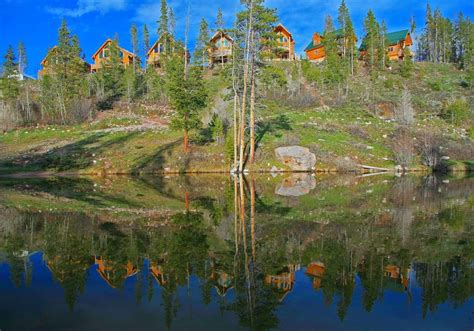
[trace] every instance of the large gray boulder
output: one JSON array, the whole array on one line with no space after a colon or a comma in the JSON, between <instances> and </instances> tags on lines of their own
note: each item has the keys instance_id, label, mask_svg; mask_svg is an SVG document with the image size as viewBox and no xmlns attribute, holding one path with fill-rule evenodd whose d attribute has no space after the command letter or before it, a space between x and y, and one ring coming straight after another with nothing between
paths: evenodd
<instances>
[{"instance_id":1,"label":"large gray boulder","mask_svg":"<svg viewBox=\"0 0 474 331\"><path fill-rule=\"evenodd\" d=\"M292 197L297 197L302 196L307 194L316 187L316 180L311 174L305 173L293 173L290 177L283 179L280 185L276 187L275 193L281 196Z\"/></svg>"},{"instance_id":2,"label":"large gray boulder","mask_svg":"<svg viewBox=\"0 0 474 331\"><path fill-rule=\"evenodd\" d=\"M289 167L294 171L309 171L313 170L316 163L316 157L314 153L311 153L309 149L304 147L298 146L289 146L285 147L280 147L275 149L275 153L278 160Z\"/></svg>"}]
</instances>

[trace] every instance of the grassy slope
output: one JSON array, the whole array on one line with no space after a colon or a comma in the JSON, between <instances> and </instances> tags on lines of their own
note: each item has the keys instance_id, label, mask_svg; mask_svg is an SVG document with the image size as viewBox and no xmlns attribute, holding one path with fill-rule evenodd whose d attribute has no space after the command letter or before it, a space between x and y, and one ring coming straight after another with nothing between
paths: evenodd
<instances>
[{"instance_id":1,"label":"grassy slope","mask_svg":"<svg viewBox=\"0 0 474 331\"><path fill-rule=\"evenodd\" d=\"M463 97L467 99L472 111L473 99L472 91L462 86L462 72L449 65L417 64L413 77L406 80L400 76L396 67L375 82L370 103L363 99L367 84L364 74L357 75L352 82L352 95L343 103L337 103L329 92L312 106L298 107L276 100L264 99L259 114L262 136L257 161L253 168L257 170L268 170L273 166L284 168L274 157L274 147L295 144L309 147L317 156L319 169L323 168L334 169L344 163L389 167L395 166L391 137L396 124L378 117L381 109L392 109L398 104L401 87L406 84L411 91L414 106L418 114L416 128L437 128L454 141L460 140L459 128L440 119L436 116L447 101L456 97ZM224 147L212 143L204 144L194 144L191 155L183 155L181 144L181 133L167 129L125 130L119 128L139 125L146 121L146 117L120 113L112 113L107 118L85 125L30 128L20 129L0 136L0 173L35 172L41 171L97 174L114 173L150 173L168 171L228 171L229 163ZM209 75L207 80L210 92L217 100L225 84L218 75ZM467 131L472 128L472 120L461 124ZM420 160L415 158L414 166L420 165ZM320 107L321 100L330 107ZM360 134L352 133L355 126Z\"/></svg>"}]
</instances>

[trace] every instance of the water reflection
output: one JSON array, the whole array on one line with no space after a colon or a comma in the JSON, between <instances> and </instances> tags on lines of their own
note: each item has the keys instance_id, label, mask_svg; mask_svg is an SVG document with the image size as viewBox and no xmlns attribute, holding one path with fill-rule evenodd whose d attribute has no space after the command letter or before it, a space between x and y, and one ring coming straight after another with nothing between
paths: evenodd
<instances>
[{"instance_id":1,"label":"water reflection","mask_svg":"<svg viewBox=\"0 0 474 331\"><path fill-rule=\"evenodd\" d=\"M151 327L178 329L250 329L254 330L283 329L380 329L468 329L473 325L472 309L474 302L474 232L474 181L469 178L460 179L428 177L326 177L316 178L297 175L290 178L229 178L222 177L86 179L54 178L22 180L3 179L0 185L0 318L6 329L93 329L124 328L143 329ZM279 195L282 189L292 193Z\"/></svg>"}]
</instances>

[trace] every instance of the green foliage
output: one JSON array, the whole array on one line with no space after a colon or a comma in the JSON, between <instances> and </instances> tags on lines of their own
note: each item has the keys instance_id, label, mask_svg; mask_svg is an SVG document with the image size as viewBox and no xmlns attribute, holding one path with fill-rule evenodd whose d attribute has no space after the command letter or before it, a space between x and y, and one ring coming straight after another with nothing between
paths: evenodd
<instances>
[{"instance_id":1,"label":"green foliage","mask_svg":"<svg viewBox=\"0 0 474 331\"><path fill-rule=\"evenodd\" d=\"M220 117L216 114L213 114L213 116L210 125L209 124L212 134L212 136L214 140L217 144L222 144L220 143L224 142L225 136L225 127L224 123Z\"/></svg>"},{"instance_id":2,"label":"green foliage","mask_svg":"<svg viewBox=\"0 0 474 331\"><path fill-rule=\"evenodd\" d=\"M196 65L201 66L208 66L208 58L209 38L210 40L209 31L209 27L207 21L202 17L200 25L200 30L195 49L194 54L194 61Z\"/></svg>"},{"instance_id":3,"label":"green foliage","mask_svg":"<svg viewBox=\"0 0 474 331\"><path fill-rule=\"evenodd\" d=\"M228 161L232 162L234 161L234 137L233 132L228 132L225 137L225 154Z\"/></svg>"},{"instance_id":4,"label":"green foliage","mask_svg":"<svg viewBox=\"0 0 474 331\"><path fill-rule=\"evenodd\" d=\"M187 75L185 71L184 59L179 56L174 56L166 63L165 70L166 75L165 78L166 91L171 105L176 112L172 122L172 127L187 131L201 127L200 111L206 107L208 99L208 94L202 76L200 68L192 67Z\"/></svg>"},{"instance_id":5,"label":"green foliage","mask_svg":"<svg viewBox=\"0 0 474 331\"><path fill-rule=\"evenodd\" d=\"M454 124L462 124L465 120L469 118L469 109L467 101L464 99L459 98L452 101L447 104L443 109L441 115L442 118Z\"/></svg>"},{"instance_id":6,"label":"green foliage","mask_svg":"<svg viewBox=\"0 0 474 331\"><path fill-rule=\"evenodd\" d=\"M402 77L407 78L411 77L412 73L414 69L414 65L413 62L410 57L410 52L407 47L403 50L404 54L404 57L400 67L400 73Z\"/></svg>"},{"instance_id":7,"label":"green foliage","mask_svg":"<svg viewBox=\"0 0 474 331\"><path fill-rule=\"evenodd\" d=\"M2 100L9 101L13 101L18 97L19 93L19 86L18 81L15 76L18 74L16 60L13 47L10 44L4 57L3 68L3 73L0 82L0 89L1 93L0 96Z\"/></svg>"},{"instance_id":8,"label":"green foliage","mask_svg":"<svg viewBox=\"0 0 474 331\"><path fill-rule=\"evenodd\" d=\"M281 89L287 87L287 81L285 72L282 68L274 66L266 66L261 70L260 75L260 81L264 88L269 89Z\"/></svg>"}]
</instances>

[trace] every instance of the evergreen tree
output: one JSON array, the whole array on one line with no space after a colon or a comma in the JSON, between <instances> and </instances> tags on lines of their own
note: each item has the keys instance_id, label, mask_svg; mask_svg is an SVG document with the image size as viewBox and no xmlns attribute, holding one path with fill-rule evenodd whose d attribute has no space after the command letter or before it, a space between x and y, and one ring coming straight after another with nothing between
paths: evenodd
<instances>
[{"instance_id":1,"label":"evergreen tree","mask_svg":"<svg viewBox=\"0 0 474 331\"><path fill-rule=\"evenodd\" d=\"M157 23L158 23L158 29L157 33L159 37L160 37L168 33L169 33L169 25L168 12L168 8L167 1L165 0L161 0L160 17Z\"/></svg>"},{"instance_id":2,"label":"evergreen tree","mask_svg":"<svg viewBox=\"0 0 474 331\"><path fill-rule=\"evenodd\" d=\"M388 44L387 33L387 29L384 19L379 30L379 38L377 50L377 56L379 67L380 69L384 69L386 66L388 62L387 48Z\"/></svg>"},{"instance_id":3,"label":"evergreen tree","mask_svg":"<svg viewBox=\"0 0 474 331\"><path fill-rule=\"evenodd\" d=\"M9 102L13 102L18 97L19 91L19 85L16 76L18 74L17 67L16 59L13 47L10 44L4 57L3 67L1 81L1 98L5 101Z\"/></svg>"},{"instance_id":4,"label":"evergreen tree","mask_svg":"<svg viewBox=\"0 0 474 331\"><path fill-rule=\"evenodd\" d=\"M137 67L140 64L136 62L140 61L139 60L138 53L138 47L139 49L138 42L138 32L137 28L135 24L132 24L130 31L131 37L132 48L132 52L136 55L137 55L133 62L133 67L134 73L136 73Z\"/></svg>"},{"instance_id":5,"label":"evergreen tree","mask_svg":"<svg viewBox=\"0 0 474 331\"><path fill-rule=\"evenodd\" d=\"M366 61L368 65L371 72L373 72L376 66L377 60L377 52L379 41L379 26L377 22L374 13L370 9L364 21L364 28L366 35L364 39L363 44L365 48L366 56Z\"/></svg>"},{"instance_id":6,"label":"evergreen tree","mask_svg":"<svg viewBox=\"0 0 474 331\"><path fill-rule=\"evenodd\" d=\"M208 96L202 76L202 70L196 67L192 67L186 76L185 65L183 57L174 55L165 63L165 84L168 97L171 105L176 112L172 120L172 127L183 130L184 136L184 150L189 152L189 131L201 127L200 111L206 107Z\"/></svg>"},{"instance_id":7,"label":"evergreen tree","mask_svg":"<svg viewBox=\"0 0 474 331\"><path fill-rule=\"evenodd\" d=\"M209 29L207 21L202 17L200 25L200 30L195 49L194 54L194 59L195 63L199 66L206 66L208 63L208 58L209 38L210 40L209 33Z\"/></svg>"},{"instance_id":8,"label":"evergreen tree","mask_svg":"<svg viewBox=\"0 0 474 331\"><path fill-rule=\"evenodd\" d=\"M215 25L216 32L217 31L224 31L225 27L225 23L223 18L223 14L221 8L219 8L217 14Z\"/></svg>"},{"instance_id":9,"label":"evergreen tree","mask_svg":"<svg viewBox=\"0 0 474 331\"><path fill-rule=\"evenodd\" d=\"M343 58L346 58L347 54L347 49L348 39L350 39L350 35L348 33L348 24L350 20L349 11L346 5L344 0L342 0L342 1L338 10L338 21L340 28L342 32L342 46L341 44L342 54Z\"/></svg>"},{"instance_id":10,"label":"evergreen tree","mask_svg":"<svg viewBox=\"0 0 474 331\"><path fill-rule=\"evenodd\" d=\"M146 64L146 59L147 53L150 48L150 37L148 28L146 24L143 27L143 48L144 60Z\"/></svg>"},{"instance_id":11,"label":"evergreen tree","mask_svg":"<svg viewBox=\"0 0 474 331\"><path fill-rule=\"evenodd\" d=\"M169 26L169 30L170 35L174 37L174 36L176 32L176 18L173 10L170 6L168 14Z\"/></svg>"},{"instance_id":12,"label":"evergreen tree","mask_svg":"<svg viewBox=\"0 0 474 331\"><path fill-rule=\"evenodd\" d=\"M50 112L50 117L55 118L59 114L59 120L63 123L69 120L74 120L85 115L80 113L82 107L76 107L86 97L87 89L85 75L87 71L85 64L81 56L82 51L80 47L78 38L70 32L66 21L63 20L59 30L57 47L50 49L48 63L48 74L41 81L41 101L43 112ZM76 109L80 112L75 114Z\"/></svg>"},{"instance_id":13,"label":"evergreen tree","mask_svg":"<svg viewBox=\"0 0 474 331\"><path fill-rule=\"evenodd\" d=\"M22 75L24 74L28 63L26 50L24 45L23 42L20 41L18 47L18 73Z\"/></svg>"}]
</instances>

